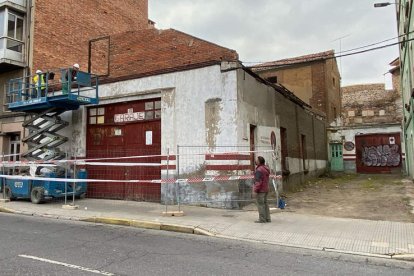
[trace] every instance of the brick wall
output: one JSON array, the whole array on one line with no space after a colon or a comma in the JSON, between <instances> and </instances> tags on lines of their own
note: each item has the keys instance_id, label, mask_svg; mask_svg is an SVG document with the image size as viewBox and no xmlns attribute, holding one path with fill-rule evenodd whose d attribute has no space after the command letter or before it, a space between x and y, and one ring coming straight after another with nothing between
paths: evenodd
<instances>
[{"instance_id":1,"label":"brick wall","mask_svg":"<svg viewBox=\"0 0 414 276\"><path fill-rule=\"evenodd\" d=\"M329 122L332 122L335 118L340 116L341 112L341 105L340 74L337 65L336 60L330 59L325 61L325 70L326 74L325 78L326 100L326 112Z\"/></svg>"},{"instance_id":2,"label":"brick wall","mask_svg":"<svg viewBox=\"0 0 414 276\"><path fill-rule=\"evenodd\" d=\"M294 91L295 95L303 101L308 104L310 104L310 98L312 97L312 93L309 92L312 91L312 75L311 66L307 66L295 67L296 66L277 71L273 70L260 72L260 76L263 78L268 79L272 77L277 77L277 83L281 83L283 85L291 91Z\"/></svg>"},{"instance_id":3,"label":"brick wall","mask_svg":"<svg viewBox=\"0 0 414 276\"><path fill-rule=\"evenodd\" d=\"M325 64L321 62L317 62L319 63L312 64L312 96L310 100L310 105L314 108L324 113L328 116L327 108L328 104L327 101L328 99L326 95L326 89L325 74L326 76L325 68ZM327 121L330 122L331 118L327 116Z\"/></svg>"},{"instance_id":4,"label":"brick wall","mask_svg":"<svg viewBox=\"0 0 414 276\"><path fill-rule=\"evenodd\" d=\"M96 40L92 41L91 44L91 72L97 75L102 76L109 75L109 64L110 42L110 37L103 37L103 38Z\"/></svg>"},{"instance_id":5,"label":"brick wall","mask_svg":"<svg viewBox=\"0 0 414 276\"><path fill-rule=\"evenodd\" d=\"M336 115L339 116L341 111L340 80L340 75L335 58L317 61L307 62L296 65L281 67L275 67L264 70L254 70L263 78L277 77L277 82L285 86L297 96L305 102L311 105L313 109L322 112L326 115L326 119L328 123L332 122L335 118L335 114L334 110L336 110Z\"/></svg>"},{"instance_id":6,"label":"brick wall","mask_svg":"<svg viewBox=\"0 0 414 276\"><path fill-rule=\"evenodd\" d=\"M395 90L386 90L384 84L370 84L366 85L356 85L344 87L342 89L342 113L345 126L365 125L367 124L400 123L402 118L402 114L401 97L400 93Z\"/></svg>"},{"instance_id":7,"label":"brick wall","mask_svg":"<svg viewBox=\"0 0 414 276\"><path fill-rule=\"evenodd\" d=\"M132 30L148 28L148 0L67 0L63 1L59 0L36 0L34 7L34 43L32 72L38 69L44 69L60 67L69 67L74 63L80 63L81 69L86 71L88 59L88 41L93 38Z\"/></svg>"},{"instance_id":8,"label":"brick wall","mask_svg":"<svg viewBox=\"0 0 414 276\"><path fill-rule=\"evenodd\" d=\"M184 68L196 64L213 61L230 60L237 60L238 56L237 52L172 29L167 30L148 29L118 34L111 37L110 56L110 79L126 77L137 77L145 75L156 74L175 70L177 68Z\"/></svg>"}]
</instances>

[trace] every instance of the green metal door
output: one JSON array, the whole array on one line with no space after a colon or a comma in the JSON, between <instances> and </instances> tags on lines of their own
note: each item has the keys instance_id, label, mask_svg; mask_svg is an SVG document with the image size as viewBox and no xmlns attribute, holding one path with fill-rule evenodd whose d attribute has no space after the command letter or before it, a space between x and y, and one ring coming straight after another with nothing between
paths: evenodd
<instances>
[{"instance_id":1,"label":"green metal door","mask_svg":"<svg viewBox=\"0 0 414 276\"><path fill-rule=\"evenodd\" d=\"M343 171L344 169L343 157L342 150L342 144L338 143L336 144L330 144L331 162L331 171Z\"/></svg>"}]
</instances>

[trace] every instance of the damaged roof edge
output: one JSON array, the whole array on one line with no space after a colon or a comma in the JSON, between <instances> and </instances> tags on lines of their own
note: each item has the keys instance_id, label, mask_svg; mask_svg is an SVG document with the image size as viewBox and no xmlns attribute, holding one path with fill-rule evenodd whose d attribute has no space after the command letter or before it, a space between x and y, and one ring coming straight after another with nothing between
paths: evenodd
<instances>
[{"instance_id":1,"label":"damaged roof edge","mask_svg":"<svg viewBox=\"0 0 414 276\"><path fill-rule=\"evenodd\" d=\"M170 30L193 38L198 40L209 44L214 46L225 50L230 50L228 51L235 53L237 57L238 60L239 56L236 50L228 48L212 42L195 36L190 34L185 33L181 31L171 28L170 28L166 30Z\"/></svg>"},{"instance_id":2,"label":"damaged roof edge","mask_svg":"<svg viewBox=\"0 0 414 276\"><path fill-rule=\"evenodd\" d=\"M318 62L323 62L327 60L336 58L334 50L327 50L329 51L322 52L290 58L267 62L250 66L248 67L255 71L264 71L274 69L297 66L301 66L305 64L317 63Z\"/></svg>"},{"instance_id":3,"label":"damaged roof edge","mask_svg":"<svg viewBox=\"0 0 414 276\"><path fill-rule=\"evenodd\" d=\"M304 108L312 109L312 107L308 104L303 101L299 98L292 92L285 87L281 84L275 84L268 81L258 75L249 68L242 65L240 68L249 74L257 80L262 83L272 87L274 90L295 103Z\"/></svg>"},{"instance_id":4,"label":"damaged roof edge","mask_svg":"<svg viewBox=\"0 0 414 276\"><path fill-rule=\"evenodd\" d=\"M223 62L236 62L241 66L232 67L227 69L221 71L230 71L234 70L241 69L253 77L258 81L266 85L271 86L274 90L301 107L308 110L316 115L320 116L322 115L314 111L311 106L300 99L296 95L281 84L275 84L271 83L264 79L247 67L243 66L240 61L232 60L212 60L210 61L170 68L166 68L154 71L137 74L133 74L124 76L114 77L100 77L100 84L107 84L116 82L136 79L164 74L189 70L202 68L204 67L216 65L222 65Z\"/></svg>"}]
</instances>

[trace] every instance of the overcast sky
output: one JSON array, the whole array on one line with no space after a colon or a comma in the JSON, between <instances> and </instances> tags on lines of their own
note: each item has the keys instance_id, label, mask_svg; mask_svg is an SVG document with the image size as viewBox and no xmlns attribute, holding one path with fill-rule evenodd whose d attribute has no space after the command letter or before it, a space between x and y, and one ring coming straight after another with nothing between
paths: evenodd
<instances>
[{"instance_id":1,"label":"overcast sky","mask_svg":"<svg viewBox=\"0 0 414 276\"><path fill-rule=\"evenodd\" d=\"M334 49L338 53L340 49L340 43L338 38L344 37L341 42L342 51L389 39L397 36L397 31L394 5L382 8L373 8L374 3L388 1L355 0L179 0L149 0L149 13L150 19L156 22L156 27L160 29L173 28L235 50L239 53L240 60L244 62L260 62L271 61ZM390 69L389 63L398 56L398 46L394 46L381 50L342 58L342 85L379 82L385 82L389 85L389 74L383 75Z\"/></svg>"}]
</instances>

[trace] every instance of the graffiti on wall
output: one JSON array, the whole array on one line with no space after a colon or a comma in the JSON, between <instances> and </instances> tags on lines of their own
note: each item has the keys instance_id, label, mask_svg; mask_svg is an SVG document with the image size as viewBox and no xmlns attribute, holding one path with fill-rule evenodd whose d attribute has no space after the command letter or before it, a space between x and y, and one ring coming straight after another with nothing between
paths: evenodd
<instances>
[{"instance_id":1,"label":"graffiti on wall","mask_svg":"<svg viewBox=\"0 0 414 276\"><path fill-rule=\"evenodd\" d=\"M399 146L395 144L393 145L388 145L368 146L362 148L362 161L365 166L373 167L371 166L394 167L399 166L401 158L399 151Z\"/></svg>"}]
</instances>

